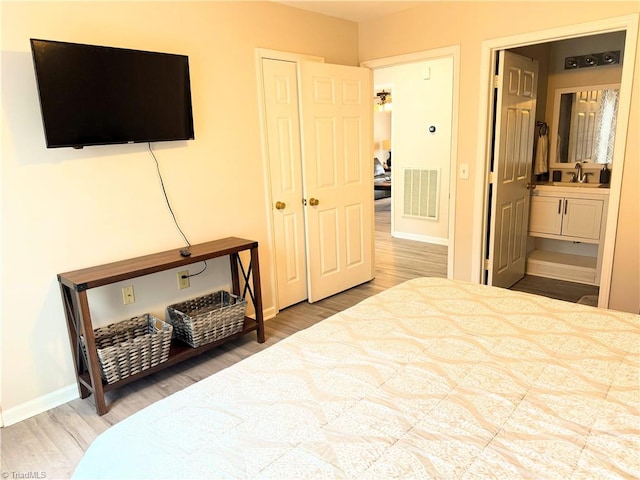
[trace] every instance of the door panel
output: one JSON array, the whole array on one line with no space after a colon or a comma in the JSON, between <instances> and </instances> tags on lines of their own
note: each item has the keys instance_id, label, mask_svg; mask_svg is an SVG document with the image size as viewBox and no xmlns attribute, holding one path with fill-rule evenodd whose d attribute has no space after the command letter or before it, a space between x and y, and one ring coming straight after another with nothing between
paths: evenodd
<instances>
[{"instance_id":1,"label":"door panel","mask_svg":"<svg viewBox=\"0 0 640 480\"><path fill-rule=\"evenodd\" d=\"M531 179L531 167L533 152L538 62L509 52L500 51L499 56L499 76L497 84L496 129L494 167L494 192L491 209L498 214L491 228L489 242L490 257L489 262L489 284L508 288L523 277L526 264L526 252L527 220L529 212L529 192L527 185Z\"/></svg>"},{"instance_id":2,"label":"door panel","mask_svg":"<svg viewBox=\"0 0 640 480\"><path fill-rule=\"evenodd\" d=\"M511 224L512 214L512 204L506 204L501 206L500 224L499 222L501 236L498 245L498 264L497 262L498 271L502 271L509 267L509 252L510 248L509 241L509 229Z\"/></svg>"},{"instance_id":3,"label":"door panel","mask_svg":"<svg viewBox=\"0 0 640 480\"><path fill-rule=\"evenodd\" d=\"M344 131L344 172L345 184L360 184L363 182L361 165L362 151L361 147L363 142L361 135L363 129L361 123L361 119L357 118L346 118L343 125Z\"/></svg>"},{"instance_id":4,"label":"door panel","mask_svg":"<svg viewBox=\"0 0 640 480\"><path fill-rule=\"evenodd\" d=\"M316 251L320 259L320 268L318 274L322 278L339 273L339 253L337 248L339 243L338 231L339 227L338 222L338 211L334 208L330 208L319 211L317 215L318 223L318 233L317 244L321 247Z\"/></svg>"},{"instance_id":5,"label":"door panel","mask_svg":"<svg viewBox=\"0 0 640 480\"><path fill-rule=\"evenodd\" d=\"M362 209L362 205L358 203L353 205L349 205L345 207L346 227L346 265L349 269L363 263L364 261L363 254L364 250L364 237L362 229L363 224L362 219L364 215Z\"/></svg>"},{"instance_id":6,"label":"door panel","mask_svg":"<svg viewBox=\"0 0 640 480\"><path fill-rule=\"evenodd\" d=\"M268 59L263 59L263 72L269 167L271 186L272 213L274 234L275 263L279 310L307 298L306 256L304 237L304 221L301 154L297 70L295 63Z\"/></svg>"},{"instance_id":7,"label":"door panel","mask_svg":"<svg viewBox=\"0 0 640 480\"><path fill-rule=\"evenodd\" d=\"M286 268L282 273L287 286L290 284L300 280L301 278L305 278L306 272L301 269L301 264L299 258L304 256L304 252L299 251L299 239L301 235L299 228L299 215L295 214L287 214L282 217L283 231L282 239L284 242L284 249L286 254L284 256ZM306 287L305 289L305 299L306 297ZM283 308L289 305L284 305Z\"/></svg>"},{"instance_id":8,"label":"door panel","mask_svg":"<svg viewBox=\"0 0 640 480\"><path fill-rule=\"evenodd\" d=\"M373 276L373 197L371 192L372 129L371 71L362 68L302 62L299 66L302 103L303 179L306 204L305 219L307 248L309 301L313 302L370 280Z\"/></svg>"},{"instance_id":9,"label":"door panel","mask_svg":"<svg viewBox=\"0 0 640 480\"><path fill-rule=\"evenodd\" d=\"M315 164L316 176L316 186L320 189L332 189L337 188L337 168L335 154L334 155L336 130L334 119L328 118L319 118L314 120L313 129L315 133L315 150L314 158L323 159Z\"/></svg>"},{"instance_id":10,"label":"door panel","mask_svg":"<svg viewBox=\"0 0 640 480\"><path fill-rule=\"evenodd\" d=\"M526 255L526 233L523 234L518 232L527 232L528 228L525 212L526 203L524 199L519 199L515 201L514 222L514 227L516 233L514 237L514 247L512 250L512 257L511 259L512 263L518 262L521 258L522 255Z\"/></svg>"}]
</instances>

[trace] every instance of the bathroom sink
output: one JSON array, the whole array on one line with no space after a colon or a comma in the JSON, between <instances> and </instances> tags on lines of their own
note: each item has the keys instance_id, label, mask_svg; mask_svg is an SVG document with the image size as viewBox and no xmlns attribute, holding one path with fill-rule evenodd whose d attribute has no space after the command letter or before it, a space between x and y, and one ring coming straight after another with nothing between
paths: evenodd
<instances>
[{"instance_id":1,"label":"bathroom sink","mask_svg":"<svg viewBox=\"0 0 640 480\"><path fill-rule=\"evenodd\" d=\"M567 182L550 182L551 185L556 186L570 187L585 188L606 188L609 186L598 183L589 183Z\"/></svg>"}]
</instances>

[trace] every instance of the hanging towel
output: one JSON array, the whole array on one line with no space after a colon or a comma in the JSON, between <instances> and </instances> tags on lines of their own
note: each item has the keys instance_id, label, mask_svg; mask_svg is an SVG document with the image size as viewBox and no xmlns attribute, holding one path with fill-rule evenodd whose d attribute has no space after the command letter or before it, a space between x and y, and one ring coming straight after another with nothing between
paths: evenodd
<instances>
[{"instance_id":1,"label":"hanging towel","mask_svg":"<svg viewBox=\"0 0 640 480\"><path fill-rule=\"evenodd\" d=\"M539 175L548 172L548 138L545 132L538 135L534 164L534 174Z\"/></svg>"}]
</instances>

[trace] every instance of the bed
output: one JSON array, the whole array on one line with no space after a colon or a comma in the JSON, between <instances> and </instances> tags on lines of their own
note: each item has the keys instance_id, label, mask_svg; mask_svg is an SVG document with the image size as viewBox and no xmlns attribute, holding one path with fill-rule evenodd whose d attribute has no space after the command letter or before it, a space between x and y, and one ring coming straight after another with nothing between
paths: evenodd
<instances>
[{"instance_id":1,"label":"bed","mask_svg":"<svg viewBox=\"0 0 640 480\"><path fill-rule=\"evenodd\" d=\"M386 290L142 410L102 433L89 447L74 474L74 479L177 478L203 479L234 478L316 479L461 478L534 478L563 479L640 477L640 316L599 309L497 288L435 278L418 278Z\"/></svg>"}]
</instances>

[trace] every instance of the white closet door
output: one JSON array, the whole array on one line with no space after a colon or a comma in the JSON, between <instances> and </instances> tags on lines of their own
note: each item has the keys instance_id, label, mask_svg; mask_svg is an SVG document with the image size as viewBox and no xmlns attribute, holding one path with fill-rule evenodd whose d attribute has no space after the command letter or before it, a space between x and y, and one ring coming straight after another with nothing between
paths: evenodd
<instances>
[{"instance_id":1,"label":"white closet door","mask_svg":"<svg viewBox=\"0 0 640 480\"><path fill-rule=\"evenodd\" d=\"M278 299L278 310L307 299L306 253L305 251L301 148L300 139L297 68L296 62L267 59L262 59L263 73L269 168L271 187L273 234L276 265L275 264Z\"/></svg>"},{"instance_id":2,"label":"white closet door","mask_svg":"<svg viewBox=\"0 0 640 480\"><path fill-rule=\"evenodd\" d=\"M374 268L373 204L372 181L372 121L373 111L371 70L363 68L305 62L299 64L301 100L301 120L307 256L308 300L314 302L372 279Z\"/></svg>"}]
</instances>

